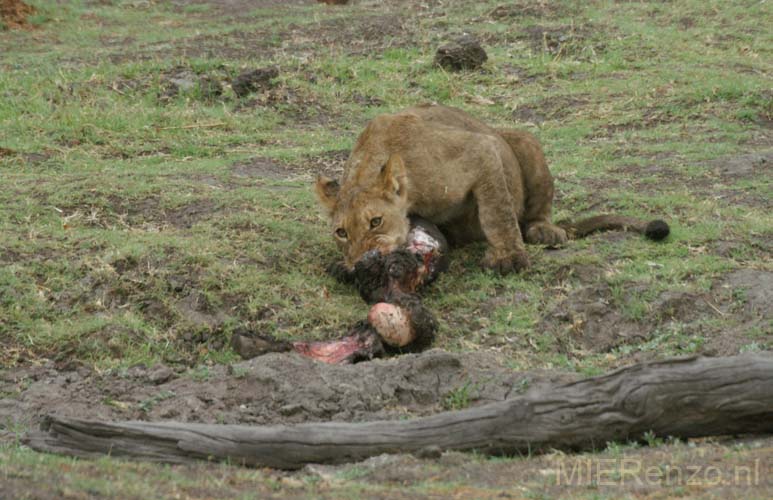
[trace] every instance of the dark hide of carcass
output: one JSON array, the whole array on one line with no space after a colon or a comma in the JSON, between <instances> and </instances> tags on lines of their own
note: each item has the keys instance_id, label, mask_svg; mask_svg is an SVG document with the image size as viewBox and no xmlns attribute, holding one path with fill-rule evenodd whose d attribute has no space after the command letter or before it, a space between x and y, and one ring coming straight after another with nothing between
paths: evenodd
<instances>
[{"instance_id":1,"label":"dark hide of carcass","mask_svg":"<svg viewBox=\"0 0 773 500\"><path fill-rule=\"evenodd\" d=\"M352 272L337 264L330 267L329 272L340 281L354 285L364 300L372 306L365 321L360 321L341 339L329 341L297 342L284 342L243 329L237 329L232 336L232 347L245 359L271 352L294 351L317 360L329 363L352 363L380 356L386 353L414 352L426 349L432 342L438 326L434 316L424 307L417 291L435 280L439 274L448 268L448 244L441 232L432 224L422 218L411 218L411 229L406 243L403 247L388 254L381 254L376 251L367 253L356 265Z\"/></svg>"}]
</instances>

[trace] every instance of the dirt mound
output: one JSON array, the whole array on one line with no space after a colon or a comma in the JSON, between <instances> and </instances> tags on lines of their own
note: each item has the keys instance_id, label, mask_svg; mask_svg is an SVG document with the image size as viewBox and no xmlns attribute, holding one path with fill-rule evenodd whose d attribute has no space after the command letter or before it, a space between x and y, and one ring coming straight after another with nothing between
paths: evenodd
<instances>
[{"instance_id":1,"label":"dirt mound","mask_svg":"<svg viewBox=\"0 0 773 500\"><path fill-rule=\"evenodd\" d=\"M11 29L22 28L29 28L27 21L27 17L36 12L35 8L26 4L20 0L0 0L0 20L2 24Z\"/></svg>"},{"instance_id":2,"label":"dirt mound","mask_svg":"<svg viewBox=\"0 0 773 500\"><path fill-rule=\"evenodd\" d=\"M146 367L138 366L119 372L97 373L85 367L59 371L54 364L24 368L0 375L0 425L0 435L5 424L11 430L16 425L34 424L49 413L98 419L176 420L190 422L262 424L322 421L366 421L432 414L442 410L488 403L508 398L546 383L571 380L573 376L547 372L516 372L502 366L493 353L484 352L461 355L431 349L423 353L348 365L327 365L290 353L273 353L229 366L202 367L180 375L167 366Z\"/></svg>"}]
</instances>

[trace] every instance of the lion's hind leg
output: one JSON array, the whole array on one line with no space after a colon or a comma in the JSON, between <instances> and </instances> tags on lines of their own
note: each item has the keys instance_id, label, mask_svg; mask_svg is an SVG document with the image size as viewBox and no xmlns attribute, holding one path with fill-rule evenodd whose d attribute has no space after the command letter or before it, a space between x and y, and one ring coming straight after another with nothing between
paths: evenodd
<instances>
[{"instance_id":1,"label":"lion's hind leg","mask_svg":"<svg viewBox=\"0 0 773 500\"><path fill-rule=\"evenodd\" d=\"M519 222L522 228L525 242L532 244L540 244L552 247L560 246L568 240L566 231L551 222L552 205L554 192L553 179L549 171L541 145L535 136L525 131L498 129L498 133L509 145L518 161L524 185L524 210Z\"/></svg>"}]
</instances>

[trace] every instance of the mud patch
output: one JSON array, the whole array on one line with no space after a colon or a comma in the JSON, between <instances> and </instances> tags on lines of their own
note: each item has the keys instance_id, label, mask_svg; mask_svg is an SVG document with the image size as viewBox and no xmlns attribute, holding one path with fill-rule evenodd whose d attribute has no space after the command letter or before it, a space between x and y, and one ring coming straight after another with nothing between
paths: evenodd
<instances>
[{"instance_id":1,"label":"mud patch","mask_svg":"<svg viewBox=\"0 0 773 500\"><path fill-rule=\"evenodd\" d=\"M372 56L374 51L381 51L391 48L408 46L413 45L413 34L406 20L401 16L394 14L381 14L356 17L348 16L334 19L324 20L318 23L299 26L290 26L288 36L295 50L302 51L321 46L334 47L342 47L347 54L356 55L368 54Z\"/></svg>"},{"instance_id":2,"label":"mud patch","mask_svg":"<svg viewBox=\"0 0 773 500\"><path fill-rule=\"evenodd\" d=\"M526 17L532 17L542 19L554 19L562 17L568 17L576 14L577 9L572 6L559 4L558 2L536 2L524 0L517 1L497 6L487 15L493 19L503 21L510 21Z\"/></svg>"},{"instance_id":3,"label":"mud patch","mask_svg":"<svg viewBox=\"0 0 773 500\"><path fill-rule=\"evenodd\" d=\"M117 64L158 59L217 58L248 61L263 60L270 60L279 48L281 41L276 39L273 32L269 29L246 31L237 29L216 35L200 35L174 40L140 44L131 50L119 50L108 56L110 62ZM122 46L122 40L110 40L103 42L107 48Z\"/></svg>"},{"instance_id":4,"label":"mud patch","mask_svg":"<svg viewBox=\"0 0 773 500\"><path fill-rule=\"evenodd\" d=\"M6 158L7 159L15 159L27 165L38 165L44 163L52 158L53 153L49 152L41 152L23 153L6 148L0 147L0 159Z\"/></svg>"},{"instance_id":5,"label":"mud patch","mask_svg":"<svg viewBox=\"0 0 773 500\"><path fill-rule=\"evenodd\" d=\"M667 290L657 293L651 291L651 284L627 285L623 291L615 291L610 285L602 281L600 274L580 268L579 276L588 275L583 281L593 283L575 288L545 315L541 323L541 328L555 333L560 347L565 353L608 352L629 345L640 346L650 341L657 342L667 338L676 338L687 351L711 355L733 355L754 343L755 334L760 339L756 344L762 349L769 340L764 332L770 332L773 307L773 273L751 269L738 270L717 281L709 293L703 293L687 290Z\"/></svg>"},{"instance_id":6,"label":"mud patch","mask_svg":"<svg viewBox=\"0 0 773 500\"><path fill-rule=\"evenodd\" d=\"M291 120L293 124L325 125L334 127L339 113L321 102L317 95L309 91L298 88L283 85L273 88L269 88L237 102L233 110L237 112L253 111L257 108L270 108L282 115L283 119Z\"/></svg>"},{"instance_id":7,"label":"mud patch","mask_svg":"<svg viewBox=\"0 0 773 500\"><path fill-rule=\"evenodd\" d=\"M597 285L582 287L572 292L543 318L542 328L551 329L556 332L562 349L566 352L576 351L576 344L583 350L593 352L608 352L614 348L626 343L639 342L648 339L651 333L648 326L628 318L615 306L610 286L604 282Z\"/></svg>"},{"instance_id":8,"label":"mud patch","mask_svg":"<svg viewBox=\"0 0 773 500\"><path fill-rule=\"evenodd\" d=\"M574 95L572 96L558 96L542 99L534 103L519 105L512 113L513 118L519 122L539 125L548 120L558 120L563 119L578 113L591 102L586 96L580 95Z\"/></svg>"},{"instance_id":9,"label":"mud patch","mask_svg":"<svg viewBox=\"0 0 773 500\"><path fill-rule=\"evenodd\" d=\"M340 179L343 173L343 167L349 156L349 150L334 150L306 157L293 164L281 163L273 159L262 157L257 157L237 162L231 168L232 175L237 178L274 181L293 180L311 181L319 175L324 175L331 178Z\"/></svg>"},{"instance_id":10,"label":"mud patch","mask_svg":"<svg viewBox=\"0 0 773 500\"><path fill-rule=\"evenodd\" d=\"M767 209L773 206L766 192L771 184L768 173L773 166L773 150L765 150L757 152L745 153L697 163L688 166L701 168L697 173L692 172L688 173L682 171L668 162L668 155L655 155L648 165L627 165L613 169L612 172L620 175L614 177L620 179L629 179L630 185L625 189L643 192L652 191L660 185L657 181L666 181L671 184L677 183L686 187L694 197L717 201L725 205L743 205ZM635 181L639 178L649 178L649 182ZM657 182L652 182L653 177Z\"/></svg>"},{"instance_id":11,"label":"mud patch","mask_svg":"<svg viewBox=\"0 0 773 500\"><path fill-rule=\"evenodd\" d=\"M108 56L112 63L150 60L160 58L212 58L251 61L271 61L278 51L293 53L301 57L317 53L322 46L329 50L338 49L349 55L374 55L390 48L415 45L413 30L401 16L394 14L383 14L363 15L358 12L354 15L300 24L292 24L279 31L270 27L250 31L239 29L215 35L200 35L182 39L141 44L130 50L121 50ZM251 2L219 2L220 8L236 18L255 18L256 5ZM264 6L273 8L290 9L294 7L287 2L275 2ZM106 47L117 47L116 41L111 41ZM243 7L239 13L239 4Z\"/></svg>"},{"instance_id":12,"label":"mud patch","mask_svg":"<svg viewBox=\"0 0 773 500\"><path fill-rule=\"evenodd\" d=\"M285 8L290 9L296 7L309 5L306 0L172 0L171 3L178 12L184 12L187 16L198 15L209 18L214 14L218 17L232 18L237 19L248 17L254 17L253 11L257 9L269 8L273 9L280 8ZM203 5L209 8L201 13L193 13L184 9L191 5Z\"/></svg>"},{"instance_id":13,"label":"mud patch","mask_svg":"<svg viewBox=\"0 0 773 500\"><path fill-rule=\"evenodd\" d=\"M285 165L264 157L256 157L235 163L231 168L232 174L237 177L252 179L277 180L286 180L298 175L298 171L291 166Z\"/></svg>"},{"instance_id":14,"label":"mud patch","mask_svg":"<svg viewBox=\"0 0 773 500\"><path fill-rule=\"evenodd\" d=\"M749 241L734 240L720 240L712 242L708 247L711 252L722 257L739 261L761 261L773 254L773 235L764 235L752 236Z\"/></svg>"},{"instance_id":15,"label":"mud patch","mask_svg":"<svg viewBox=\"0 0 773 500\"><path fill-rule=\"evenodd\" d=\"M600 126L598 130L598 137L604 137L609 138L619 133L651 129L659 126L665 124L701 118L697 115L688 117L676 117L671 110L662 108L657 106L651 106L642 110L642 116L632 120L615 123L606 123Z\"/></svg>"},{"instance_id":16,"label":"mud patch","mask_svg":"<svg viewBox=\"0 0 773 500\"><path fill-rule=\"evenodd\" d=\"M591 60L606 50L606 44L598 38L601 33L607 38L614 36L609 28L587 24L585 25L569 25L550 27L537 25L525 27L515 32L515 40L524 41L536 52L544 52L557 57L569 57L580 60ZM506 39L514 35L505 35Z\"/></svg>"},{"instance_id":17,"label":"mud patch","mask_svg":"<svg viewBox=\"0 0 773 500\"><path fill-rule=\"evenodd\" d=\"M392 419L432 414L449 408L449 401L472 406L498 401L553 382L574 380L576 376L553 372L514 372L504 367L493 353L482 352L459 355L437 350L351 365L330 365L316 362L292 353L274 353L230 366L203 366L183 374L163 365L149 368L138 366L119 372L99 373L83 368L60 371L51 362L43 366L20 368L0 374L0 395L0 429L34 425L47 413L85 418L106 419L175 420L191 422L261 424L324 421L343 421L350 422Z\"/></svg>"},{"instance_id":18,"label":"mud patch","mask_svg":"<svg viewBox=\"0 0 773 500\"><path fill-rule=\"evenodd\" d=\"M773 272L751 269L740 269L729 274L719 283L715 285L714 290L719 299L728 304L727 312L733 312L740 313L742 318L747 320L764 319L773 319Z\"/></svg>"},{"instance_id":19,"label":"mud patch","mask_svg":"<svg viewBox=\"0 0 773 500\"><path fill-rule=\"evenodd\" d=\"M707 354L718 355L732 354L752 350L768 350L773 348L773 272L753 269L740 269L727 275L712 288L712 295L723 320L722 327L713 329L704 350Z\"/></svg>"},{"instance_id":20,"label":"mud patch","mask_svg":"<svg viewBox=\"0 0 773 500\"><path fill-rule=\"evenodd\" d=\"M773 169L773 150L745 154L724 158L708 162L707 166L717 175L726 180L734 180L762 176L770 173Z\"/></svg>"},{"instance_id":21,"label":"mud patch","mask_svg":"<svg viewBox=\"0 0 773 500\"><path fill-rule=\"evenodd\" d=\"M63 205L59 208L62 212L64 228L77 224L113 229L122 228L139 228L149 231L162 231L169 228L182 229L189 229L198 222L210 219L213 215L223 213L225 209L208 198L199 199L174 207L165 207L161 196L149 196L145 198L131 199L109 194L103 199L87 204Z\"/></svg>"}]
</instances>

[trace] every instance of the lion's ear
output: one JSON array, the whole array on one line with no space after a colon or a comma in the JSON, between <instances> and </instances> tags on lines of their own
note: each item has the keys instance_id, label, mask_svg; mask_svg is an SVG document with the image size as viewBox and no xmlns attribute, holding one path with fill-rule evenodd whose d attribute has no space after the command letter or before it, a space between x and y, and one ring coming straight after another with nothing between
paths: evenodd
<instances>
[{"instance_id":1,"label":"lion's ear","mask_svg":"<svg viewBox=\"0 0 773 500\"><path fill-rule=\"evenodd\" d=\"M332 212L335 206L340 188L339 182L335 180L322 175L317 178L317 181L315 187L318 198L320 202L328 212Z\"/></svg>"},{"instance_id":2,"label":"lion's ear","mask_svg":"<svg viewBox=\"0 0 773 500\"><path fill-rule=\"evenodd\" d=\"M406 183L407 177L405 165L400 155L395 153L391 155L387 163L381 169L379 176L379 184L385 194L389 197L395 196L401 199L405 199L407 195Z\"/></svg>"}]
</instances>

